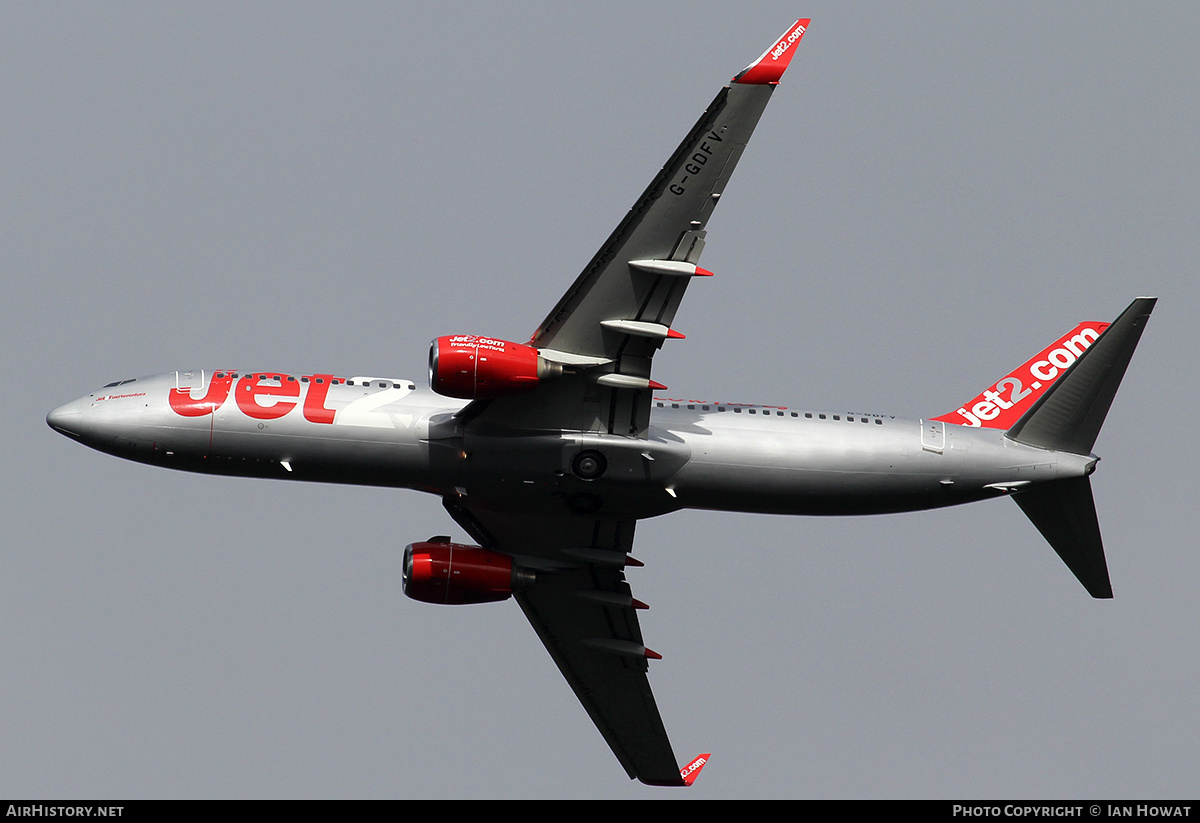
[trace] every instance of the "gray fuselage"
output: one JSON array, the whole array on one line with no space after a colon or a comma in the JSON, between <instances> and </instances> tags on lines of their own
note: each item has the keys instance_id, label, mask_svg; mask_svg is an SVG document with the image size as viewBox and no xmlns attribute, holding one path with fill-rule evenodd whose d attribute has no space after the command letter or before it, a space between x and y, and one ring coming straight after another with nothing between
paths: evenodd
<instances>
[{"instance_id":1,"label":"gray fuselage","mask_svg":"<svg viewBox=\"0 0 1200 823\"><path fill-rule=\"evenodd\" d=\"M460 414L468 402L442 397L407 380L259 372L211 372L196 370L121 381L54 409L46 419L53 428L91 447L124 458L170 468L216 474L410 488L443 496L460 494L487 508L534 512L556 505L606 516L644 518L683 508L788 514L866 514L935 508L1003 495L1034 483L1090 474L1097 458L1035 448L1007 439L1001 431L872 414L799 411L782 407L654 399L648 439L584 432L515 430L464 425ZM575 461L583 452L602 455L603 473L591 479L582 478Z\"/></svg>"}]
</instances>

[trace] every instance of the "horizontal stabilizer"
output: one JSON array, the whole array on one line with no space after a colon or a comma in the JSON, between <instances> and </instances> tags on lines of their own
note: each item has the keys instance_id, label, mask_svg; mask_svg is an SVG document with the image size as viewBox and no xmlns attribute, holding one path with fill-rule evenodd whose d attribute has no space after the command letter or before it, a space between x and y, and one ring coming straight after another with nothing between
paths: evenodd
<instances>
[{"instance_id":1,"label":"horizontal stabilizer","mask_svg":"<svg viewBox=\"0 0 1200 823\"><path fill-rule=\"evenodd\" d=\"M1097 339L1007 432L1009 439L1032 446L1084 455L1090 453L1157 298L1139 296Z\"/></svg>"},{"instance_id":2,"label":"horizontal stabilizer","mask_svg":"<svg viewBox=\"0 0 1200 823\"><path fill-rule=\"evenodd\" d=\"M1034 486L1013 495L1013 499L1019 506L1092 596L1096 598L1112 598L1112 591L1089 478L1085 476Z\"/></svg>"}]
</instances>

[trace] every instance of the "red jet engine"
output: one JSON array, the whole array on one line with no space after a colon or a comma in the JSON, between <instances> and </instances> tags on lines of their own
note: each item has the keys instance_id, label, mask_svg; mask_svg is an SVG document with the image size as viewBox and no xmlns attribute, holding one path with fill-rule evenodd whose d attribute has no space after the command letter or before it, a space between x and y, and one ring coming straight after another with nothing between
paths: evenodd
<instances>
[{"instance_id":1,"label":"red jet engine","mask_svg":"<svg viewBox=\"0 0 1200 823\"><path fill-rule=\"evenodd\" d=\"M431 343L429 366L430 386L437 393L452 397L469 399L492 398L518 393L535 388L542 379L561 376L562 366L542 358L536 349L530 346L491 338L471 335L440 336Z\"/></svg>"},{"instance_id":2,"label":"red jet engine","mask_svg":"<svg viewBox=\"0 0 1200 823\"><path fill-rule=\"evenodd\" d=\"M503 601L514 592L529 587L536 580L533 572L514 565L511 557L475 546L452 543L435 538L428 541L411 544L406 547L404 558L403 591L408 597L422 602L457 605Z\"/></svg>"}]
</instances>

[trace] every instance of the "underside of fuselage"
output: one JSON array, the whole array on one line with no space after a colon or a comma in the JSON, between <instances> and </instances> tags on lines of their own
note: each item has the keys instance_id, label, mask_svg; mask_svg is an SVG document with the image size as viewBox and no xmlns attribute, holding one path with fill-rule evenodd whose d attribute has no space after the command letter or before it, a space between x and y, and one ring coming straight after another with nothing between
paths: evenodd
<instances>
[{"instance_id":1,"label":"underside of fuselage","mask_svg":"<svg viewBox=\"0 0 1200 823\"><path fill-rule=\"evenodd\" d=\"M116 392L97 391L51 412L47 421L57 430L103 452L150 465L205 474L407 488L436 494L466 496L480 505L527 513L554 506L576 513L639 519L686 508L801 515L850 515L912 511L960 504L1002 495L1028 485L1089 474L1095 459L1024 446L995 430L861 413L800 411L778 406L654 402L648 439L586 432L534 432L496 428L465 431L458 415L463 406L403 381L338 380L323 391L320 412L300 398L306 381L263 372L259 397L189 405L179 403L178 372L128 381ZM298 385L293 401L266 394L270 387L286 387L290 381ZM602 466L582 471L579 455L595 455ZM214 391L206 385L189 391L187 397Z\"/></svg>"}]
</instances>

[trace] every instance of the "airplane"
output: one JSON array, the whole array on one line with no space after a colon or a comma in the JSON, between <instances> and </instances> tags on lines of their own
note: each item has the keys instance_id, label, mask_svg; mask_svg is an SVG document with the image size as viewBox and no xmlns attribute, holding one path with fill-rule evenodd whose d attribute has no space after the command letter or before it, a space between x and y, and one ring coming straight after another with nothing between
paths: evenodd
<instances>
[{"instance_id":1,"label":"airplane","mask_svg":"<svg viewBox=\"0 0 1200 823\"><path fill-rule=\"evenodd\" d=\"M434 494L472 543L437 536L407 545L403 558L403 592L421 602L472 605L514 598L628 776L651 785L690 786L710 755L679 766L650 688L648 662L661 657L645 645L626 569L642 565L630 555L637 521L687 508L783 514L840 515L916 511L1010 495L1094 598L1113 596L1089 480L1099 458L1091 451L1156 300L1139 296L1112 323L1082 322L958 409L927 419L904 419L873 412L821 412L778 406L672 398L650 375L653 355L683 337L672 325L690 281L713 274L699 266L709 220L762 113L810 25L801 18L721 90L640 197L525 344L473 334L439 336L430 346L427 388L410 379L241 369L196 369L116 381L48 412L49 427L96 450L150 465L210 474L406 488Z\"/></svg>"}]
</instances>

